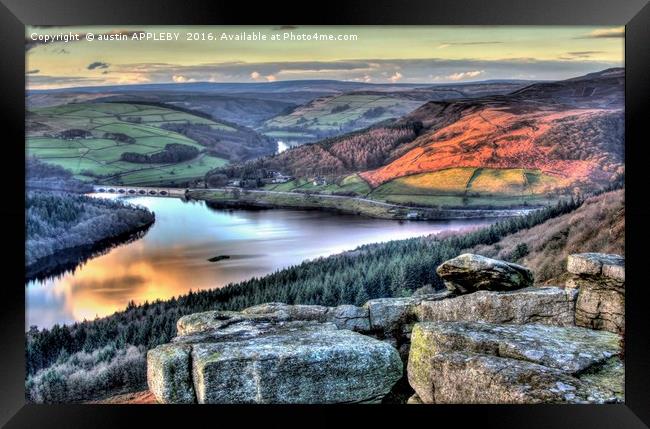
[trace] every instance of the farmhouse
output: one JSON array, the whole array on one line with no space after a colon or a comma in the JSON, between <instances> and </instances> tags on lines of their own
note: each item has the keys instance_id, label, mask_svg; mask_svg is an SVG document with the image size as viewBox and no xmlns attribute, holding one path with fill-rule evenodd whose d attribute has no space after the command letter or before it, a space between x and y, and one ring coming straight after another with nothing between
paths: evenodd
<instances>
[{"instance_id":1,"label":"farmhouse","mask_svg":"<svg viewBox=\"0 0 650 429\"><path fill-rule=\"evenodd\" d=\"M317 177L313 179L313 185L316 186L323 186L327 185L327 181L325 178L319 177Z\"/></svg>"}]
</instances>

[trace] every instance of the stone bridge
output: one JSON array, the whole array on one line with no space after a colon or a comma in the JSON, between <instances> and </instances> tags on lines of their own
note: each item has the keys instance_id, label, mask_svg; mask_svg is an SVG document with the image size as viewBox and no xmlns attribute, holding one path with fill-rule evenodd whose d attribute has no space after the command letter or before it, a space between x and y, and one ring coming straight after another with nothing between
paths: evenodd
<instances>
[{"instance_id":1,"label":"stone bridge","mask_svg":"<svg viewBox=\"0 0 650 429\"><path fill-rule=\"evenodd\" d=\"M183 188L148 187L113 185L94 185L93 187L95 192L104 193L124 194L135 195L143 195L169 197L184 197L187 189Z\"/></svg>"}]
</instances>

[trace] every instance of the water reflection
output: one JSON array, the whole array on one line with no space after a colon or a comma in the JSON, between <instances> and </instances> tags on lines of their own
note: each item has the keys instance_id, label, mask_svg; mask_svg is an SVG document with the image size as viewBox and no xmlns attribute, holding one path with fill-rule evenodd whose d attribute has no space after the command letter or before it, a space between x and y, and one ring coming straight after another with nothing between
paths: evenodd
<instances>
[{"instance_id":1,"label":"water reflection","mask_svg":"<svg viewBox=\"0 0 650 429\"><path fill-rule=\"evenodd\" d=\"M424 235L437 232L475 227L490 222L486 220L431 222L399 222L312 211L269 210L255 211L209 209L203 202L186 202L173 198L139 197L120 197L149 208L156 213L156 222L141 239L113 248L105 254L92 258L75 270L56 277L28 282L26 290L27 314L27 326L49 327L55 323L67 323L107 315L125 308L131 299L138 303L177 296L195 290L219 287L256 276L261 276L305 260L341 252L363 244ZM231 257L210 263L208 259L220 255Z\"/></svg>"}]
</instances>

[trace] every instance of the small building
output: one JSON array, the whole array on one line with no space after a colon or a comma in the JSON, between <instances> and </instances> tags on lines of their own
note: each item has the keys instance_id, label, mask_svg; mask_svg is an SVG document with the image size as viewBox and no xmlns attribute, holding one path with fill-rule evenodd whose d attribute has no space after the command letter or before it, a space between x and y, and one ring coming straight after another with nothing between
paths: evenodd
<instances>
[{"instance_id":1,"label":"small building","mask_svg":"<svg viewBox=\"0 0 650 429\"><path fill-rule=\"evenodd\" d=\"M327 181L325 178L319 177L317 177L313 179L313 185L316 186L325 186L327 185Z\"/></svg>"},{"instance_id":2,"label":"small building","mask_svg":"<svg viewBox=\"0 0 650 429\"><path fill-rule=\"evenodd\" d=\"M294 179L292 176L287 176L280 174L279 174L272 178L272 183L277 184L286 183Z\"/></svg>"}]
</instances>

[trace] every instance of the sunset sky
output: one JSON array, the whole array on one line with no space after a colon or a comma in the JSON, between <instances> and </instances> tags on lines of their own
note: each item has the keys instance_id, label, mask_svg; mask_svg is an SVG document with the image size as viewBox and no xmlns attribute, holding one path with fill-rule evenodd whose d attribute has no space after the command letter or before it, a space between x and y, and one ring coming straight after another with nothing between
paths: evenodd
<instances>
[{"instance_id":1,"label":"sunset sky","mask_svg":"<svg viewBox=\"0 0 650 429\"><path fill-rule=\"evenodd\" d=\"M515 27L511 26L449 27L438 26L420 27L413 26L397 27L375 26L355 27L271 26L258 27L185 27L177 26L155 27L28 27L26 31L27 62L26 67L28 89L33 89L122 84L210 81L215 82L261 82L304 79L329 79L362 81L374 83L436 83L465 82L492 79L533 79L548 80L568 78L611 67L624 66L624 27ZM338 41L314 41L282 40L285 33L303 34L355 35L358 40ZM180 33L178 41L132 40L133 32ZM81 41L38 43L31 39L38 36L70 33L79 34ZM219 40L223 34L233 37L244 32L248 35L259 32L267 36L267 41L247 41ZM130 38L126 41L87 41L84 36L90 32L94 35L123 34ZM215 34L216 41L186 41L186 32ZM270 40L273 36L281 40Z\"/></svg>"}]
</instances>

